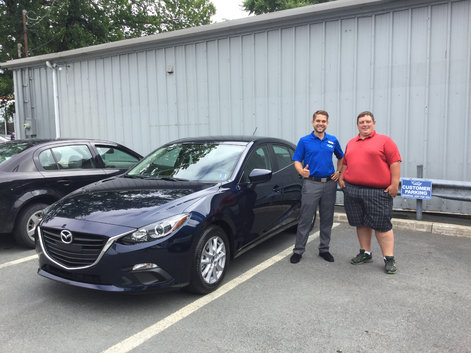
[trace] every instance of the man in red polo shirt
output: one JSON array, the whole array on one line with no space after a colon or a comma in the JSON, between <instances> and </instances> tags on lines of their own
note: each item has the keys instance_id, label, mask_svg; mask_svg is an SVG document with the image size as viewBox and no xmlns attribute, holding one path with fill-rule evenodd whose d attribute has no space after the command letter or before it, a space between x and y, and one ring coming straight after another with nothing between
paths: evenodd
<instances>
[{"instance_id":1,"label":"man in red polo shirt","mask_svg":"<svg viewBox=\"0 0 471 353\"><path fill-rule=\"evenodd\" d=\"M359 114L357 118L358 136L350 140L347 144L339 184L344 191L344 204L349 224L356 227L360 246L360 253L351 260L351 264L360 264L372 261L371 245L372 231L375 230L375 235L383 253L386 273L391 274L397 272L394 256L394 236L391 222L393 202L393 198L397 195L400 177L400 166L401 158L398 148L391 138L385 135L377 134L375 130L375 119L371 112L366 111Z\"/></svg>"}]
</instances>

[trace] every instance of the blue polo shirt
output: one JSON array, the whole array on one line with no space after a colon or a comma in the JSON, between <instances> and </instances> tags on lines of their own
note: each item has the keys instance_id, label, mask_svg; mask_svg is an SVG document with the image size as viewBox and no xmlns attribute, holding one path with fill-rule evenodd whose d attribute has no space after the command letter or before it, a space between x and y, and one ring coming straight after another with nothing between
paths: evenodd
<instances>
[{"instance_id":1,"label":"blue polo shirt","mask_svg":"<svg viewBox=\"0 0 471 353\"><path fill-rule=\"evenodd\" d=\"M332 160L332 154L335 154L337 159L341 159L345 155L336 137L325 133L323 140L319 139L312 131L312 133L301 138L298 143L292 160L303 163L303 166L309 165L310 175L312 177L317 177L321 178L329 176L335 172L335 169Z\"/></svg>"}]
</instances>

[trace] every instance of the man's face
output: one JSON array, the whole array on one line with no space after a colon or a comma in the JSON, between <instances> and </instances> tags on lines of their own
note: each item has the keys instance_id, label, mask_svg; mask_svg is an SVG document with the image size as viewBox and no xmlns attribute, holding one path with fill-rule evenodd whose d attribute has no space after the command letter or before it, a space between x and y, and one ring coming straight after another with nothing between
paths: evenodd
<instances>
[{"instance_id":1,"label":"man's face","mask_svg":"<svg viewBox=\"0 0 471 353\"><path fill-rule=\"evenodd\" d=\"M315 132L320 133L324 133L328 125L328 120L327 116L321 114L317 114L314 118L312 122L312 126L313 126Z\"/></svg>"},{"instance_id":2,"label":"man's face","mask_svg":"<svg viewBox=\"0 0 471 353\"><path fill-rule=\"evenodd\" d=\"M359 118L357 124L360 135L360 137L367 137L373 132L375 127L375 123L372 117L370 116L364 116Z\"/></svg>"}]
</instances>

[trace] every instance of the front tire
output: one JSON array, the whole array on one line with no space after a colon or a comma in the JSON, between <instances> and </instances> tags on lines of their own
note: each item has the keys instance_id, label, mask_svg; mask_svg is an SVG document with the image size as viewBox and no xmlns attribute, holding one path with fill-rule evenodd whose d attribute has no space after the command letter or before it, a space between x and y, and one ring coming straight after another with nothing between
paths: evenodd
<instances>
[{"instance_id":1,"label":"front tire","mask_svg":"<svg viewBox=\"0 0 471 353\"><path fill-rule=\"evenodd\" d=\"M206 229L196 245L193 255L193 259L191 271L191 282L187 289L193 293L206 294L215 290L222 282L226 272L229 262L229 245L227 236L221 228L216 226L211 226Z\"/></svg>"},{"instance_id":2,"label":"front tire","mask_svg":"<svg viewBox=\"0 0 471 353\"><path fill-rule=\"evenodd\" d=\"M20 212L19 216L17 220L14 232L14 237L17 243L21 245L25 246L29 248L35 248L35 243L34 234L37 226L42 219L43 211L48 205L43 203L38 203L30 205Z\"/></svg>"}]
</instances>

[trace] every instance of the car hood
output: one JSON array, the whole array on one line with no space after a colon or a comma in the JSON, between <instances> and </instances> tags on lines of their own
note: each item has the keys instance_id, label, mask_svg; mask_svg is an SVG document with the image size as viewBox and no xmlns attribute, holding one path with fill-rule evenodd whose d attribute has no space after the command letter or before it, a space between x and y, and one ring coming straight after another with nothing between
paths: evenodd
<instances>
[{"instance_id":1,"label":"car hood","mask_svg":"<svg viewBox=\"0 0 471 353\"><path fill-rule=\"evenodd\" d=\"M136 228L150 224L167 217L182 212L191 205L213 192L215 184L158 180L133 179L124 177L104 180L80 189L55 203L47 212L44 218L43 225L47 226L49 221L54 218L72 219L91 222L96 222Z\"/></svg>"}]
</instances>

